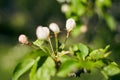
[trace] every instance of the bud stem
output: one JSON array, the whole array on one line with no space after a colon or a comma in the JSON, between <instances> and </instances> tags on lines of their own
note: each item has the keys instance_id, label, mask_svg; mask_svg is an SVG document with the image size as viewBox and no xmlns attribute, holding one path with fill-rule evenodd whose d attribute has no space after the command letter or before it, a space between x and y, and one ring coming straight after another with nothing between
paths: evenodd
<instances>
[{"instance_id":1,"label":"bud stem","mask_svg":"<svg viewBox=\"0 0 120 80\"><path fill-rule=\"evenodd\" d=\"M38 49L36 46L31 43L29 43L26 45L30 46L35 49Z\"/></svg>"},{"instance_id":2,"label":"bud stem","mask_svg":"<svg viewBox=\"0 0 120 80\"><path fill-rule=\"evenodd\" d=\"M51 41L50 37L49 36L49 41L50 47L52 51L51 56L54 55L55 55L55 54Z\"/></svg>"},{"instance_id":3,"label":"bud stem","mask_svg":"<svg viewBox=\"0 0 120 80\"><path fill-rule=\"evenodd\" d=\"M54 33L55 37L56 47L56 54L57 56L58 48L58 34L56 33Z\"/></svg>"},{"instance_id":4,"label":"bud stem","mask_svg":"<svg viewBox=\"0 0 120 80\"><path fill-rule=\"evenodd\" d=\"M67 30L66 40L65 38L64 44L66 44L66 42L70 34L69 30L68 32Z\"/></svg>"},{"instance_id":5,"label":"bud stem","mask_svg":"<svg viewBox=\"0 0 120 80\"><path fill-rule=\"evenodd\" d=\"M64 48L68 38L69 38L70 32L71 31L67 31L67 34L62 46L62 50Z\"/></svg>"}]
</instances>

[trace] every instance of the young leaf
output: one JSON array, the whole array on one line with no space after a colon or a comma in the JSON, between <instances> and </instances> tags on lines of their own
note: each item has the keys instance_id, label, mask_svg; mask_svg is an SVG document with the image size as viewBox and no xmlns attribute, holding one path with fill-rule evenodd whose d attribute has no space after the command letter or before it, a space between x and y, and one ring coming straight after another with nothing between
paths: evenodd
<instances>
[{"instance_id":1,"label":"young leaf","mask_svg":"<svg viewBox=\"0 0 120 80\"><path fill-rule=\"evenodd\" d=\"M120 73L120 69L116 64L112 63L111 64L103 68L103 70L107 75L112 76L116 75L116 74Z\"/></svg>"},{"instance_id":2,"label":"young leaf","mask_svg":"<svg viewBox=\"0 0 120 80\"><path fill-rule=\"evenodd\" d=\"M13 73L13 75L12 80L18 80L18 78L30 69L33 65L35 61L34 59L28 59L18 64L15 69Z\"/></svg>"},{"instance_id":3,"label":"young leaf","mask_svg":"<svg viewBox=\"0 0 120 80\"><path fill-rule=\"evenodd\" d=\"M82 57L84 61L86 59L84 58L88 55L89 51L88 47L85 45L81 43L78 45L78 49L80 50L80 54Z\"/></svg>"},{"instance_id":4,"label":"young leaf","mask_svg":"<svg viewBox=\"0 0 120 80\"><path fill-rule=\"evenodd\" d=\"M41 47L41 46L43 43L43 41L39 39L37 39L37 40L33 42L33 44L39 47Z\"/></svg>"},{"instance_id":5,"label":"young leaf","mask_svg":"<svg viewBox=\"0 0 120 80\"><path fill-rule=\"evenodd\" d=\"M50 80L51 76L54 76L55 74L55 64L52 58L50 57L49 56L42 66L38 69L37 74L37 79L35 80Z\"/></svg>"},{"instance_id":6,"label":"young leaf","mask_svg":"<svg viewBox=\"0 0 120 80\"><path fill-rule=\"evenodd\" d=\"M72 60L68 60L64 62L61 66L59 70L57 75L61 77L67 77L70 73L71 72L78 67L78 63Z\"/></svg>"},{"instance_id":7,"label":"young leaf","mask_svg":"<svg viewBox=\"0 0 120 80\"><path fill-rule=\"evenodd\" d=\"M47 49L45 53L42 49L38 49L36 50L35 50L29 53L25 56L25 60L27 58L37 58L39 56L48 56L49 54L49 52L47 52Z\"/></svg>"},{"instance_id":8,"label":"young leaf","mask_svg":"<svg viewBox=\"0 0 120 80\"><path fill-rule=\"evenodd\" d=\"M30 80L36 80L36 74L38 63L38 62L40 59L40 57L38 57L35 61L33 66L29 75L30 76Z\"/></svg>"},{"instance_id":9,"label":"young leaf","mask_svg":"<svg viewBox=\"0 0 120 80\"><path fill-rule=\"evenodd\" d=\"M104 50L102 49L97 49L99 50L95 50L91 52L89 56L90 56L91 59L99 59L104 57Z\"/></svg>"}]
</instances>

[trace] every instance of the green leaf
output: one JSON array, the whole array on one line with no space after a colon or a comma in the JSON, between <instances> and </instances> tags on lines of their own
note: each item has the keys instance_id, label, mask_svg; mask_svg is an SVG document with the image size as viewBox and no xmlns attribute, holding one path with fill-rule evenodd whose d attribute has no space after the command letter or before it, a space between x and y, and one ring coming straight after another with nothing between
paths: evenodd
<instances>
[{"instance_id":1,"label":"green leaf","mask_svg":"<svg viewBox=\"0 0 120 80\"><path fill-rule=\"evenodd\" d=\"M36 76L37 74L37 79L35 80L50 80L52 75L53 76L54 76L56 71L55 68L55 64L52 58L50 57L47 58L47 59L43 64L38 70Z\"/></svg>"},{"instance_id":2,"label":"green leaf","mask_svg":"<svg viewBox=\"0 0 120 80\"><path fill-rule=\"evenodd\" d=\"M44 51L44 52L49 53L49 49L48 51L47 47L42 46L42 45L44 41L39 39L38 39L32 43L37 46Z\"/></svg>"},{"instance_id":3,"label":"green leaf","mask_svg":"<svg viewBox=\"0 0 120 80\"><path fill-rule=\"evenodd\" d=\"M36 78L36 74L38 63L38 62L40 59L40 57L38 57L35 61L35 62L30 72L29 77L30 75L30 80L36 80L37 76Z\"/></svg>"},{"instance_id":4,"label":"green leaf","mask_svg":"<svg viewBox=\"0 0 120 80\"><path fill-rule=\"evenodd\" d=\"M49 54L50 53L46 51L45 53L42 49L38 49L36 50L35 50L29 53L25 56L25 60L27 58L31 59L29 58L37 58L39 56L48 56Z\"/></svg>"},{"instance_id":5,"label":"green leaf","mask_svg":"<svg viewBox=\"0 0 120 80\"><path fill-rule=\"evenodd\" d=\"M105 18L106 22L110 29L110 30L114 31L116 28L116 24L114 19L111 15L107 14L106 13Z\"/></svg>"},{"instance_id":6,"label":"green leaf","mask_svg":"<svg viewBox=\"0 0 120 80\"><path fill-rule=\"evenodd\" d=\"M99 50L95 50L90 53L89 57L92 59L97 59L104 58L104 50L102 49L97 49Z\"/></svg>"},{"instance_id":7,"label":"green leaf","mask_svg":"<svg viewBox=\"0 0 120 80\"><path fill-rule=\"evenodd\" d=\"M43 45L43 40L37 39L37 40L33 42L33 44L39 47L41 47L42 43Z\"/></svg>"},{"instance_id":8,"label":"green leaf","mask_svg":"<svg viewBox=\"0 0 120 80\"><path fill-rule=\"evenodd\" d=\"M107 45L104 50L105 53L110 47L110 45Z\"/></svg>"},{"instance_id":9,"label":"green leaf","mask_svg":"<svg viewBox=\"0 0 120 80\"><path fill-rule=\"evenodd\" d=\"M71 72L78 67L78 63L73 60L68 60L63 63L62 64L59 70L57 75L61 77L67 77L70 73Z\"/></svg>"},{"instance_id":10,"label":"green leaf","mask_svg":"<svg viewBox=\"0 0 120 80\"><path fill-rule=\"evenodd\" d=\"M111 63L111 64L103 68L103 70L107 75L112 76L113 76L120 73L120 69L117 64L113 63Z\"/></svg>"},{"instance_id":11,"label":"green leaf","mask_svg":"<svg viewBox=\"0 0 120 80\"><path fill-rule=\"evenodd\" d=\"M84 61L79 61L79 67L84 68L90 70L96 68L100 68L104 66L104 63L100 60L95 61L97 62L91 61L86 61L88 60Z\"/></svg>"},{"instance_id":12,"label":"green leaf","mask_svg":"<svg viewBox=\"0 0 120 80\"><path fill-rule=\"evenodd\" d=\"M95 69L95 68L89 73L82 73L80 76L81 80L107 80L100 71L99 69Z\"/></svg>"},{"instance_id":13,"label":"green leaf","mask_svg":"<svg viewBox=\"0 0 120 80\"><path fill-rule=\"evenodd\" d=\"M18 80L18 78L30 69L33 65L35 61L34 59L28 59L24 61L19 63L16 67L13 73L13 75L12 80Z\"/></svg>"},{"instance_id":14,"label":"green leaf","mask_svg":"<svg viewBox=\"0 0 120 80\"><path fill-rule=\"evenodd\" d=\"M88 55L89 51L89 50L87 46L81 43L78 44L78 49L80 50L80 54L82 57L84 61L86 59L84 58Z\"/></svg>"}]
</instances>

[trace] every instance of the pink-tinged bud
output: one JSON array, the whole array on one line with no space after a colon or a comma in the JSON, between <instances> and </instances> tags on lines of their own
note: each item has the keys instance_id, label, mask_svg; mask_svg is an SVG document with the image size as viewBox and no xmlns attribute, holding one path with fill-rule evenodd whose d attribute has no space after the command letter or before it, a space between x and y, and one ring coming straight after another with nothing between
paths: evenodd
<instances>
[{"instance_id":1,"label":"pink-tinged bud","mask_svg":"<svg viewBox=\"0 0 120 80\"><path fill-rule=\"evenodd\" d=\"M50 30L54 32L55 33L59 33L60 31L60 30L57 24L55 23L51 23L49 26Z\"/></svg>"},{"instance_id":2,"label":"pink-tinged bud","mask_svg":"<svg viewBox=\"0 0 120 80\"><path fill-rule=\"evenodd\" d=\"M37 39L38 38L42 40L44 40L48 39L50 33L49 28L40 26L38 26L36 30Z\"/></svg>"},{"instance_id":3,"label":"pink-tinged bud","mask_svg":"<svg viewBox=\"0 0 120 80\"><path fill-rule=\"evenodd\" d=\"M21 34L18 39L19 42L23 44L28 44L29 43L27 38L26 35L22 34Z\"/></svg>"},{"instance_id":4,"label":"pink-tinged bud","mask_svg":"<svg viewBox=\"0 0 120 80\"><path fill-rule=\"evenodd\" d=\"M69 33L76 25L76 23L74 19L72 18L71 18L67 20L66 23L66 28Z\"/></svg>"}]
</instances>

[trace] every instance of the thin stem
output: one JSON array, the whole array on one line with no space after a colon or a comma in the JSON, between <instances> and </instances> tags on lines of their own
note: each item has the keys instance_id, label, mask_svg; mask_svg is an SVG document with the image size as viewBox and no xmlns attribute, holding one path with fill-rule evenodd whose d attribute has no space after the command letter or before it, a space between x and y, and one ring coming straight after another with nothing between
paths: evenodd
<instances>
[{"instance_id":1,"label":"thin stem","mask_svg":"<svg viewBox=\"0 0 120 80\"><path fill-rule=\"evenodd\" d=\"M62 50L64 48L66 43L69 36L70 32L67 31L67 34L64 42L62 46Z\"/></svg>"},{"instance_id":2,"label":"thin stem","mask_svg":"<svg viewBox=\"0 0 120 80\"><path fill-rule=\"evenodd\" d=\"M38 47L37 47L31 43L26 44L29 46L30 46L35 49L38 49Z\"/></svg>"},{"instance_id":3,"label":"thin stem","mask_svg":"<svg viewBox=\"0 0 120 80\"><path fill-rule=\"evenodd\" d=\"M58 48L58 34L57 33L53 34L55 35L55 39L56 45L56 54L57 56Z\"/></svg>"},{"instance_id":4,"label":"thin stem","mask_svg":"<svg viewBox=\"0 0 120 80\"><path fill-rule=\"evenodd\" d=\"M66 44L66 42L69 36L70 32L67 31L66 40L65 38L64 44Z\"/></svg>"},{"instance_id":5,"label":"thin stem","mask_svg":"<svg viewBox=\"0 0 120 80\"><path fill-rule=\"evenodd\" d=\"M51 41L50 37L49 39L50 47L51 47L52 53L51 55L54 55L55 54Z\"/></svg>"}]
</instances>

